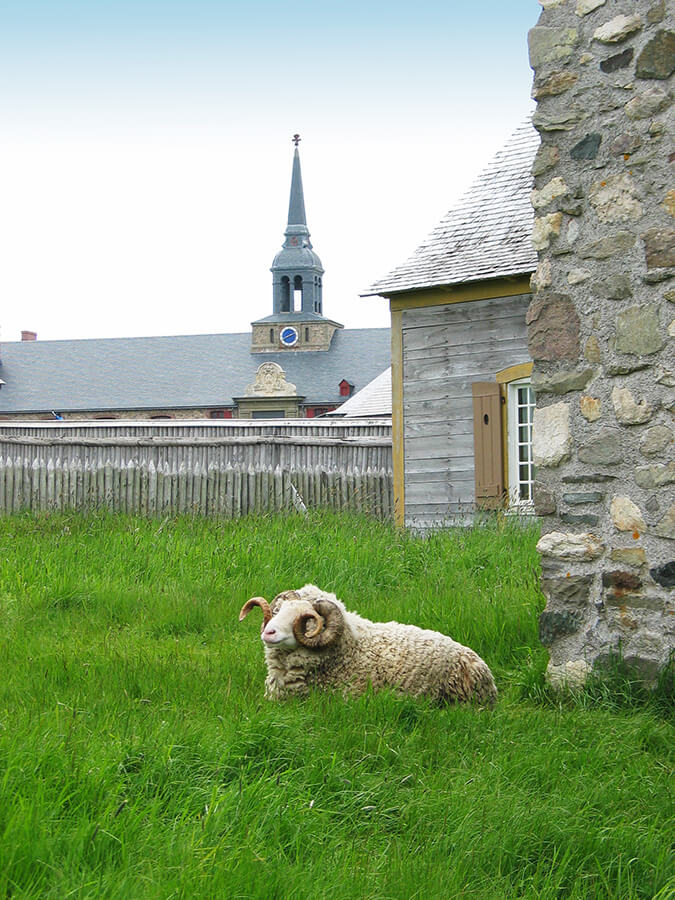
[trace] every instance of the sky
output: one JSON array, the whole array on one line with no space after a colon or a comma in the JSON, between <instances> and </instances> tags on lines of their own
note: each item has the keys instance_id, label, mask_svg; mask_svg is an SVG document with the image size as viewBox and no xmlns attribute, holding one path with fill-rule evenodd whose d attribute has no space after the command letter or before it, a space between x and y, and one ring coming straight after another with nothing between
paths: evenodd
<instances>
[{"instance_id":1,"label":"sky","mask_svg":"<svg viewBox=\"0 0 675 900\"><path fill-rule=\"evenodd\" d=\"M447 0L312 0L0 0L0 340L19 341L21 329L37 331L39 340L249 331L251 321L272 313L271 263L282 243L288 208L294 133L299 133L306 211L313 247L322 260L324 314L351 328L389 325L387 300L358 296L411 254L533 108L526 36L541 11L537 0L484 0L479 4Z\"/></svg>"}]
</instances>

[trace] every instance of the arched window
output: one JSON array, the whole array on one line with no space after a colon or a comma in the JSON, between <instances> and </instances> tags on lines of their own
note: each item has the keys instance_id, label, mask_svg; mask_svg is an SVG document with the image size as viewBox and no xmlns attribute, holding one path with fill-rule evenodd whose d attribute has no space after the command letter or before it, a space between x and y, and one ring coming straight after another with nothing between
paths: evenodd
<instances>
[{"instance_id":1,"label":"arched window","mask_svg":"<svg viewBox=\"0 0 675 900\"><path fill-rule=\"evenodd\" d=\"M273 343L274 341L274 329L272 328L270 328L269 333L270 343Z\"/></svg>"},{"instance_id":2,"label":"arched window","mask_svg":"<svg viewBox=\"0 0 675 900\"><path fill-rule=\"evenodd\" d=\"M299 311L302 309L303 289L303 285L302 276L298 275L294 276L293 293L293 311Z\"/></svg>"},{"instance_id":3,"label":"arched window","mask_svg":"<svg viewBox=\"0 0 675 900\"><path fill-rule=\"evenodd\" d=\"M290 281L288 276L283 276L281 280L280 312L290 312Z\"/></svg>"}]
</instances>

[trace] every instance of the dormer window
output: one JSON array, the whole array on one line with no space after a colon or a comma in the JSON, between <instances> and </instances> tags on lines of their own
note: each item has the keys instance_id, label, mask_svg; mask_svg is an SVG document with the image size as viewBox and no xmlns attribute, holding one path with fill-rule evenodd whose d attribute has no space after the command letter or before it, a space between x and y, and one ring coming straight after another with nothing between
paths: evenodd
<instances>
[{"instance_id":1,"label":"dormer window","mask_svg":"<svg viewBox=\"0 0 675 900\"><path fill-rule=\"evenodd\" d=\"M339 384L339 392L340 396L345 397L350 397L354 389L354 385L349 382L344 378Z\"/></svg>"}]
</instances>

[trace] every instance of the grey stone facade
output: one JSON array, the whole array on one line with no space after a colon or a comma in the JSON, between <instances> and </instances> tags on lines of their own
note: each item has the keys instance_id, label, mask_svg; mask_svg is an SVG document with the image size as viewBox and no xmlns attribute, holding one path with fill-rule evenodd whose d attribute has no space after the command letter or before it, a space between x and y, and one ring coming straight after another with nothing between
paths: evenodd
<instances>
[{"instance_id":1,"label":"grey stone facade","mask_svg":"<svg viewBox=\"0 0 675 900\"><path fill-rule=\"evenodd\" d=\"M528 316L529 348L533 358L538 407L535 416L536 507L545 524L539 546L547 605L540 621L540 637L550 650L549 677L552 683L577 684L611 655L618 653L645 681L653 683L675 649L675 360L673 350L675 334L675 191L672 175L672 74L675 68L674 18L663 0L540 0L544 10L529 36L530 61L534 70L535 124L542 142L533 170L534 242L540 260L531 284L535 293Z\"/></svg>"}]
</instances>

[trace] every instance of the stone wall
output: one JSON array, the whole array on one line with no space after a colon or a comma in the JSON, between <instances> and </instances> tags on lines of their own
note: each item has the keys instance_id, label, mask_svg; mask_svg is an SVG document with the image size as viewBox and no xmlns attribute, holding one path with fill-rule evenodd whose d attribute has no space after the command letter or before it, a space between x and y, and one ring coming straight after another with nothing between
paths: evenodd
<instances>
[{"instance_id":1,"label":"stone wall","mask_svg":"<svg viewBox=\"0 0 675 900\"><path fill-rule=\"evenodd\" d=\"M674 458L675 314L675 192L672 175L672 74L675 64L673 17L664 0L541 0L542 14L529 36L530 60L534 70L535 124L543 140L534 165L534 242L540 261L532 280L534 295L527 318L537 400L534 429L534 455L538 469L534 503L544 525L539 546L547 606L540 620L540 636L550 650L549 677L552 683L577 684L617 652L646 682L654 682L675 647L675 462Z\"/></svg>"}]
</instances>

